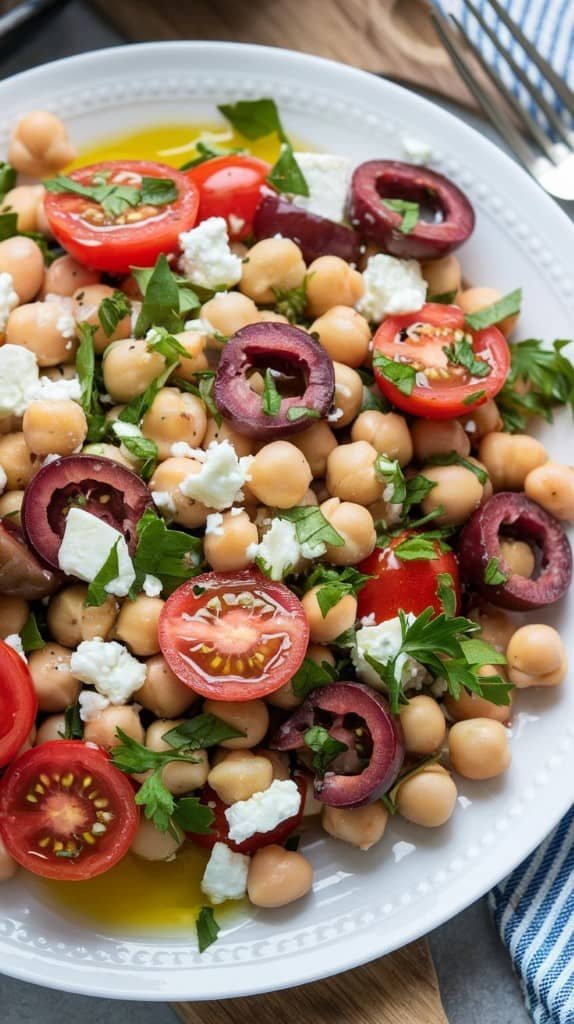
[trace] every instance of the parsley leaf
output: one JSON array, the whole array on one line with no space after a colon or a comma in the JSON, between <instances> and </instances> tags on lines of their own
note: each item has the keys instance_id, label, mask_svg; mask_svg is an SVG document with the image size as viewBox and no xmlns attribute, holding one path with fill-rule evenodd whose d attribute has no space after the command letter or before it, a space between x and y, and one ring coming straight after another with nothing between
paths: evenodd
<instances>
[{"instance_id":1,"label":"parsley leaf","mask_svg":"<svg viewBox=\"0 0 574 1024\"><path fill-rule=\"evenodd\" d=\"M165 254L161 252L143 293L143 304L135 328L135 337L143 337L151 327L163 327L168 331L177 333L183 326L182 319L180 315L180 297L178 285L170 268Z\"/></svg>"},{"instance_id":2,"label":"parsley leaf","mask_svg":"<svg viewBox=\"0 0 574 1024\"><path fill-rule=\"evenodd\" d=\"M449 573L439 573L436 578L438 599L441 603L445 616L450 617L455 616L457 600L453 576Z\"/></svg>"},{"instance_id":3,"label":"parsley leaf","mask_svg":"<svg viewBox=\"0 0 574 1024\"><path fill-rule=\"evenodd\" d=\"M309 196L309 189L305 178L297 161L291 144L287 141L283 141L281 147L279 156L266 179L278 192L296 195Z\"/></svg>"},{"instance_id":4,"label":"parsley leaf","mask_svg":"<svg viewBox=\"0 0 574 1024\"><path fill-rule=\"evenodd\" d=\"M303 318L307 305L307 288L308 276L306 275L301 284L290 289L284 289L274 288L272 289L276 299L275 307L277 312L282 315L286 316L291 323L297 323Z\"/></svg>"},{"instance_id":5,"label":"parsley leaf","mask_svg":"<svg viewBox=\"0 0 574 1024\"><path fill-rule=\"evenodd\" d=\"M70 193L79 195L100 205L107 216L114 219L130 208L141 204L161 206L176 200L178 196L177 188L173 179L149 178L143 177L139 187L129 185L111 184L102 179L89 186L83 185L72 178L62 175L43 181L47 191L53 193Z\"/></svg>"},{"instance_id":6,"label":"parsley leaf","mask_svg":"<svg viewBox=\"0 0 574 1024\"><path fill-rule=\"evenodd\" d=\"M117 578L119 574L118 546L121 538L118 538L112 547L104 563L93 580L89 585L85 601L85 607L98 607L104 604L110 593L106 589L107 585Z\"/></svg>"},{"instance_id":7,"label":"parsley leaf","mask_svg":"<svg viewBox=\"0 0 574 1024\"><path fill-rule=\"evenodd\" d=\"M137 774L151 772L135 796L136 803L144 808L144 814L161 831L167 831L172 825L172 818L176 810L176 801L162 780L162 773L165 765L174 761L182 761L188 763L196 763L196 758L174 749L158 752L145 747L118 728L116 733L121 743L114 748L111 755L114 765L122 771L129 774Z\"/></svg>"},{"instance_id":8,"label":"parsley leaf","mask_svg":"<svg viewBox=\"0 0 574 1024\"><path fill-rule=\"evenodd\" d=\"M211 415L215 420L217 425L221 427L222 418L213 396L213 391L216 375L214 370L205 370L196 372L194 376L198 381L198 385L195 385L176 377L173 378L173 384L181 390L194 394L202 399Z\"/></svg>"},{"instance_id":9,"label":"parsley leaf","mask_svg":"<svg viewBox=\"0 0 574 1024\"><path fill-rule=\"evenodd\" d=\"M399 199L383 199L382 202L385 207L398 214L402 215L400 225L400 231L404 234L409 234L416 226L419 220L420 214L420 207L418 203Z\"/></svg>"},{"instance_id":10,"label":"parsley leaf","mask_svg":"<svg viewBox=\"0 0 574 1024\"><path fill-rule=\"evenodd\" d=\"M480 330L496 324L510 316L514 315L520 312L522 300L522 289L518 288L491 305L466 316L466 323L474 330Z\"/></svg>"},{"instance_id":11,"label":"parsley leaf","mask_svg":"<svg viewBox=\"0 0 574 1024\"><path fill-rule=\"evenodd\" d=\"M202 556L202 547L200 539L188 533L167 527L164 520L148 509L141 518L137 525L138 543L133 561L136 577L133 589L136 595L141 589L146 574L154 575L162 580L164 594L168 595L182 583L197 574Z\"/></svg>"},{"instance_id":12,"label":"parsley leaf","mask_svg":"<svg viewBox=\"0 0 574 1024\"><path fill-rule=\"evenodd\" d=\"M416 372L411 364L398 362L386 356L378 350L373 357L373 366L380 373L404 394L410 396L416 384Z\"/></svg>"},{"instance_id":13,"label":"parsley leaf","mask_svg":"<svg viewBox=\"0 0 574 1024\"><path fill-rule=\"evenodd\" d=\"M522 342L510 344L511 368L505 385L495 399L503 418L505 429L511 432L524 432L531 416L539 416L552 423L554 406L568 404L574 416L574 365L561 351L572 342L568 340L555 340L551 347L547 346L539 339L528 339Z\"/></svg>"},{"instance_id":14,"label":"parsley leaf","mask_svg":"<svg viewBox=\"0 0 574 1024\"><path fill-rule=\"evenodd\" d=\"M382 453L377 456L374 465L375 471L377 478L386 484L386 487L392 487L390 497L384 499L393 504L399 504L405 501L407 493L406 488L406 482L398 460L394 460Z\"/></svg>"},{"instance_id":15,"label":"parsley leaf","mask_svg":"<svg viewBox=\"0 0 574 1024\"><path fill-rule=\"evenodd\" d=\"M6 193L13 189L16 184L17 178L16 172L12 166L5 161L0 161L0 202L4 200Z\"/></svg>"},{"instance_id":16,"label":"parsley leaf","mask_svg":"<svg viewBox=\"0 0 574 1024\"><path fill-rule=\"evenodd\" d=\"M200 911L196 923L196 930L199 950L200 954L202 953L217 940L220 928L215 919L213 908L208 906L203 906Z\"/></svg>"},{"instance_id":17,"label":"parsley leaf","mask_svg":"<svg viewBox=\"0 0 574 1024\"><path fill-rule=\"evenodd\" d=\"M304 406L290 406L287 411L286 417L288 421L293 422L304 418L315 419L321 419L320 414L317 410Z\"/></svg>"},{"instance_id":18,"label":"parsley leaf","mask_svg":"<svg viewBox=\"0 0 574 1024\"><path fill-rule=\"evenodd\" d=\"M142 177L140 189L141 195L140 202L145 205L162 206L177 201L178 197L178 191L174 179L164 178L146 177Z\"/></svg>"},{"instance_id":19,"label":"parsley leaf","mask_svg":"<svg viewBox=\"0 0 574 1024\"><path fill-rule=\"evenodd\" d=\"M449 305L453 303L457 294L457 290L455 289L447 292L434 294L426 299L427 302Z\"/></svg>"},{"instance_id":20,"label":"parsley leaf","mask_svg":"<svg viewBox=\"0 0 574 1024\"><path fill-rule=\"evenodd\" d=\"M278 514L281 519L287 520L293 523L299 545L307 544L313 547L323 544L339 547L345 544L344 539L329 522L317 506L297 506L290 509L281 509Z\"/></svg>"},{"instance_id":21,"label":"parsley leaf","mask_svg":"<svg viewBox=\"0 0 574 1024\"><path fill-rule=\"evenodd\" d=\"M80 716L80 711L79 702L77 701L66 707L64 713L64 732L62 738L68 740L79 739L83 739L84 731L84 724Z\"/></svg>"},{"instance_id":22,"label":"parsley leaf","mask_svg":"<svg viewBox=\"0 0 574 1024\"><path fill-rule=\"evenodd\" d=\"M291 680L291 686L295 696L303 700L316 688L332 683L337 677L336 671L326 660L318 664L309 657L305 657L302 664Z\"/></svg>"},{"instance_id":23,"label":"parsley leaf","mask_svg":"<svg viewBox=\"0 0 574 1024\"><path fill-rule=\"evenodd\" d=\"M10 212L3 212L0 216L0 241L4 241L18 234L17 221L17 214Z\"/></svg>"},{"instance_id":24,"label":"parsley leaf","mask_svg":"<svg viewBox=\"0 0 574 1024\"><path fill-rule=\"evenodd\" d=\"M509 578L507 574L502 571L498 557L493 557L489 559L484 571L484 583L490 585L499 585L505 583Z\"/></svg>"},{"instance_id":25,"label":"parsley leaf","mask_svg":"<svg viewBox=\"0 0 574 1024\"><path fill-rule=\"evenodd\" d=\"M200 139L199 138L195 144L195 150L198 155L185 163L179 167L179 171L185 171L197 166L207 161L218 157L230 155L243 152L240 148L233 148L217 147Z\"/></svg>"},{"instance_id":26,"label":"parsley leaf","mask_svg":"<svg viewBox=\"0 0 574 1024\"><path fill-rule=\"evenodd\" d=\"M487 391L483 390L478 391L470 394L461 400L463 405L468 406L475 404L476 402L485 397Z\"/></svg>"},{"instance_id":27,"label":"parsley leaf","mask_svg":"<svg viewBox=\"0 0 574 1024\"><path fill-rule=\"evenodd\" d=\"M465 468L475 475L482 486L488 481L488 475L485 470L471 459L462 456L455 452L451 452L447 454L433 456L426 461L429 466L440 466L459 465Z\"/></svg>"},{"instance_id":28,"label":"parsley leaf","mask_svg":"<svg viewBox=\"0 0 574 1024\"><path fill-rule=\"evenodd\" d=\"M112 336L114 332L123 318L131 314L131 304L125 294L119 290L115 290L112 296L103 299L98 309L98 320L104 332L108 338Z\"/></svg>"},{"instance_id":29,"label":"parsley leaf","mask_svg":"<svg viewBox=\"0 0 574 1024\"><path fill-rule=\"evenodd\" d=\"M149 349L160 352L168 362L177 362L181 357L189 359L189 352L180 342L163 327L153 327L146 333L145 338L146 343Z\"/></svg>"},{"instance_id":30,"label":"parsley leaf","mask_svg":"<svg viewBox=\"0 0 574 1024\"><path fill-rule=\"evenodd\" d=\"M475 378L483 378L489 375L492 370L491 364L482 359L476 358L472 344L472 340L467 334L463 338L443 348L449 363L462 366Z\"/></svg>"},{"instance_id":31,"label":"parsley leaf","mask_svg":"<svg viewBox=\"0 0 574 1024\"><path fill-rule=\"evenodd\" d=\"M403 500L403 516L407 515L412 507L421 503L424 499L436 485L436 481L431 481L422 474L418 474L406 481L406 494Z\"/></svg>"},{"instance_id":32,"label":"parsley leaf","mask_svg":"<svg viewBox=\"0 0 574 1024\"><path fill-rule=\"evenodd\" d=\"M264 388L261 400L261 404L263 413L268 416L276 416L280 411L282 398L276 387L274 377L274 371L270 368L265 369L264 384Z\"/></svg>"},{"instance_id":33,"label":"parsley leaf","mask_svg":"<svg viewBox=\"0 0 574 1024\"><path fill-rule=\"evenodd\" d=\"M303 738L305 743L314 753L312 761L313 771L319 775L324 775L331 762L340 754L348 749L347 744L333 738L326 729L320 726L313 726L305 732Z\"/></svg>"},{"instance_id":34,"label":"parsley leaf","mask_svg":"<svg viewBox=\"0 0 574 1024\"><path fill-rule=\"evenodd\" d=\"M80 404L86 416L88 424L88 431L87 440L91 442L101 441L106 433L106 420L100 405L97 389L95 384L96 376L96 365L93 339L97 327L86 323L78 323L77 328L80 339L80 343L76 355L76 368L81 388Z\"/></svg>"},{"instance_id":35,"label":"parsley leaf","mask_svg":"<svg viewBox=\"0 0 574 1024\"><path fill-rule=\"evenodd\" d=\"M198 715L191 719L187 719L179 725L163 734L162 739L175 749L203 749L217 745L226 740L242 737L246 735L215 715L205 713Z\"/></svg>"},{"instance_id":36,"label":"parsley leaf","mask_svg":"<svg viewBox=\"0 0 574 1024\"><path fill-rule=\"evenodd\" d=\"M352 567L346 567L341 570L319 564L310 574L305 583L306 591L317 586L316 597L322 616L326 617L328 613L344 596L357 593L371 577L361 573Z\"/></svg>"},{"instance_id":37,"label":"parsley leaf","mask_svg":"<svg viewBox=\"0 0 574 1024\"><path fill-rule=\"evenodd\" d=\"M237 132L252 141L266 136L275 133L281 136L283 131L276 103L273 99L263 98L256 100L240 100L233 104L225 104L217 106L220 113L230 122Z\"/></svg>"},{"instance_id":38,"label":"parsley leaf","mask_svg":"<svg viewBox=\"0 0 574 1024\"><path fill-rule=\"evenodd\" d=\"M42 637L38 627L35 615L32 611L20 633L23 649L26 654L35 650L41 649L46 645L46 641Z\"/></svg>"},{"instance_id":39,"label":"parsley leaf","mask_svg":"<svg viewBox=\"0 0 574 1024\"><path fill-rule=\"evenodd\" d=\"M439 558L441 553L449 550L448 546L444 543L442 531L429 531L408 537L403 541L393 548L394 555L400 559L408 561L425 560L433 560Z\"/></svg>"},{"instance_id":40,"label":"parsley leaf","mask_svg":"<svg viewBox=\"0 0 574 1024\"><path fill-rule=\"evenodd\" d=\"M136 458L143 461L139 473L143 480L147 482L153 474L158 456L158 447L156 443L142 436L126 436L121 438L122 445Z\"/></svg>"},{"instance_id":41,"label":"parsley leaf","mask_svg":"<svg viewBox=\"0 0 574 1024\"><path fill-rule=\"evenodd\" d=\"M198 797L184 797L176 802L173 812L173 820L183 831L198 834L211 834L211 826L215 817L213 810L207 805L201 803Z\"/></svg>"}]
</instances>

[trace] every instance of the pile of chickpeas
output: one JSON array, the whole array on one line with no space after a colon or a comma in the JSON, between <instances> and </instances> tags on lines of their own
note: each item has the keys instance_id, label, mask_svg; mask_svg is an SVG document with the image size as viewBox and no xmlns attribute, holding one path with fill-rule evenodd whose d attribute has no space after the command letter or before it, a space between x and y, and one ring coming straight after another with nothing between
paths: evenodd
<instances>
[{"instance_id":1,"label":"pile of chickpeas","mask_svg":"<svg viewBox=\"0 0 574 1024\"><path fill-rule=\"evenodd\" d=\"M269 238L249 248L233 245L245 259L238 289L217 294L201 307L202 327L177 335L189 354L173 372L186 381L215 362L221 341L252 322L288 320L271 309L276 291L299 287L308 274L307 326L334 362L335 406L327 421L315 422L289 440L260 443L237 433L230 422L217 423L202 399L168 384L159 391L141 424L142 434L158 445L158 463L149 486L152 492L168 492L173 523L194 530L204 527L211 509L181 493L180 484L202 468L197 458L171 456L174 442L205 448L213 441L230 440L239 456L254 456L241 514L224 513L220 527L203 538L206 563L214 571L235 572L251 566L250 547L259 541L275 510L317 504L345 543L328 547L323 561L334 566L355 566L375 549L377 520L396 521L397 510L385 501L374 463L380 453L397 460L406 472L417 471L437 484L421 503L424 515L443 506L437 524L460 527L493 491L522 491L559 519L574 521L574 469L553 463L541 442L526 434L506 434L494 400L458 419L436 422L406 417L399 412L361 411L364 389L358 368L370 366L373 328L354 308L363 291L362 274L337 256L323 256L306 266L299 248L291 239ZM246 734L209 751L198 751L196 763L169 763L162 774L167 787L176 796L209 785L227 805L267 789L273 780L290 778L289 758L266 747L270 706L289 712L301 703L289 683L262 701L202 701L173 674L159 651L158 621L165 601L141 593L134 602L110 596L100 608L85 607L86 585L71 582L48 601L47 622L51 640L28 657L42 715L28 745L60 739L66 707L77 699L81 685L70 672L71 653L84 639L118 640L146 664L146 680L131 705L107 708L85 726L85 740L111 750L118 743L117 728L154 751L168 749L162 737L191 711L212 712ZM503 774L510 762L507 725L513 711L464 692L458 699L419 693L399 713L409 765L434 754L437 758L397 786L396 803L399 814L414 824L432 828L444 824L453 813L457 795L455 775L477 781ZM97 323L98 306L114 290L66 254L46 269L36 242L20 236L0 243L0 271L11 273L20 302L9 316L2 341L32 350L43 373L53 379L73 377L77 338L65 338L57 325L64 308L79 322ZM23 417L0 421L0 464L8 477L0 514L18 517L24 490L46 455L85 452L109 458L137 472L139 464L121 444L86 444L87 423L79 403L31 401ZM566 654L558 632L545 624L520 625L504 612L479 602L472 613L485 640L507 656L507 678L518 688L559 685L566 675ZM109 338L98 328L93 341L97 355L102 356L107 416L111 421L165 369L164 357L133 336L131 318L126 315ZM248 890L257 906L279 906L303 895L312 885L312 869L303 855L274 846L260 850L252 859ZM51 114L24 117L9 149L15 168L39 175L62 168L70 158L69 142ZM304 820L320 815L324 830L335 838L365 850L382 839L389 815L381 801L360 808L336 808L319 805L308 786ZM347 594L323 617L314 586L301 600L311 630L308 656L316 662L336 663L329 645L357 620L357 598ZM501 296L491 288L464 288L459 261L452 255L421 266L431 295L457 290L457 303L467 314L489 305ZM49 234L42 203L42 185L20 186L7 195L3 205L17 211L19 228ZM134 841L133 852L152 861L173 856L181 841L144 820ZM20 632L31 610L23 599L0 597L0 637ZM535 570L534 553L524 541L507 539L501 549L512 570L530 578ZM428 465L434 457L454 452L471 459L488 474L484 484L464 465ZM15 867L0 848L0 878L9 876ZM136 302L139 296L133 278L118 284ZM140 709L156 719L144 730ZM515 327L515 317L500 325L506 335ZM506 670L484 667L484 675Z\"/></svg>"}]
</instances>

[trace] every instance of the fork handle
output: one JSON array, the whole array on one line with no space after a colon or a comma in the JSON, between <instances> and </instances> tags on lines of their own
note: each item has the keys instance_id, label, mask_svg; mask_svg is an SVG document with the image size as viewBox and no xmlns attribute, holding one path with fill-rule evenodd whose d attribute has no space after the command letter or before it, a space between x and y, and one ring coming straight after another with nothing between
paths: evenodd
<instances>
[{"instance_id":1,"label":"fork handle","mask_svg":"<svg viewBox=\"0 0 574 1024\"><path fill-rule=\"evenodd\" d=\"M2 38L15 29L42 13L53 7L62 5L68 0L24 0L4 14L0 16L0 38Z\"/></svg>"}]
</instances>

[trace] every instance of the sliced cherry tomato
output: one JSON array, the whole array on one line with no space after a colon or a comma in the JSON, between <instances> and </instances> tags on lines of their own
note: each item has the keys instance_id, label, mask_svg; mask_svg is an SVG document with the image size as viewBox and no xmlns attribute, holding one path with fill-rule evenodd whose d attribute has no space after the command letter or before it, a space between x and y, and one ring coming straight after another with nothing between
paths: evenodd
<instances>
[{"instance_id":1,"label":"sliced cherry tomato","mask_svg":"<svg viewBox=\"0 0 574 1024\"><path fill-rule=\"evenodd\" d=\"M69 176L78 185L91 187L103 184L140 187L143 178L171 179L177 189L177 199L163 205L143 204L128 207L117 215L107 212L97 201L71 192L47 193L45 199L45 210L50 227L58 242L78 261L90 267L116 275L127 273L131 266L149 267L154 265L159 254L177 250L179 234L195 225L199 199L197 187L187 176L166 165L144 161L107 161L74 170Z\"/></svg>"},{"instance_id":2,"label":"sliced cherry tomato","mask_svg":"<svg viewBox=\"0 0 574 1024\"><path fill-rule=\"evenodd\" d=\"M37 698L30 673L23 659L8 645L0 640L0 768L9 763L23 746L33 727L38 708Z\"/></svg>"},{"instance_id":3,"label":"sliced cherry tomato","mask_svg":"<svg viewBox=\"0 0 574 1024\"><path fill-rule=\"evenodd\" d=\"M198 693L215 700L245 701L262 697L277 690L295 674L304 659L309 637L309 626L300 601L286 586L269 580L258 572L244 571L236 573L206 573L182 585L167 600L160 617L159 640L163 655L177 677Z\"/></svg>"},{"instance_id":4,"label":"sliced cherry tomato","mask_svg":"<svg viewBox=\"0 0 574 1024\"><path fill-rule=\"evenodd\" d=\"M105 872L121 859L128 850L138 826L139 814L130 780L113 766L104 752L81 741L52 741L28 750L10 766L0 784L0 835L10 855L27 870L44 877L65 880L85 880Z\"/></svg>"},{"instance_id":5,"label":"sliced cherry tomato","mask_svg":"<svg viewBox=\"0 0 574 1024\"><path fill-rule=\"evenodd\" d=\"M214 820L210 827L212 831L208 834L189 833L189 838L198 845L210 849L218 842L223 842L233 851L245 854L252 854L259 848L274 844L283 845L289 837L298 827L303 815L307 788L307 784L302 775L298 774L294 779L301 794L301 804L297 813L279 824L276 828L271 831L263 833L256 833L239 844L229 839L228 832L229 828L225 813L227 806L209 786L205 786L200 796L200 802L209 806L214 815Z\"/></svg>"},{"instance_id":6,"label":"sliced cherry tomato","mask_svg":"<svg viewBox=\"0 0 574 1024\"><path fill-rule=\"evenodd\" d=\"M237 154L219 157L209 160L186 172L188 177L199 188L199 203L198 222L214 216L222 217L227 221L230 238L236 240L244 239L253 233L253 217L262 197L268 192L272 191L265 181L270 170L270 165L255 157Z\"/></svg>"},{"instance_id":7,"label":"sliced cherry tomato","mask_svg":"<svg viewBox=\"0 0 574 1024\"><path fill-rule=\"evenodd\" d=\"M374 370L377 382L384 395L397 407L416 416L432 419L447 419L464 415L496 396L505 382L510 366L510 357L508 345L501 331L494 326L475 333L466 327L463 313L457 306L428 303L418 312L387 318L377 330L374 340L375 361ZM420 383L415 384L410 394L406 394L388 379L376 365L376 352L398 363L408 364L421 374ZM450 361L444 349L462 342L466 337L471 343L475 359L490 366L490 371L483 376L476 375L458 363Z\"/></svg>"},{"instance_id":8,"label":"sliced cherry tomato","mask_svg":"<svg viewBox=\"0 0 574 1024\"><path fill-rule=\"evenodd\" d=\"M444 610L438 594L439 576L447 573L452 577L456 598L457 611L460 605L460 584L457 560L453 552L442 552L438 540L435 545L436 559L403 560L395 554L395 549L413 534L406 532L394 538L385 549L376 548L370 556L359 565L359 571L373 577L361 589L358 596L358 618L374 615L374 622L379 623L396 617L400 609L418 615L427 607L432 606L438 615Z\"/></svg>"}]
</instances>

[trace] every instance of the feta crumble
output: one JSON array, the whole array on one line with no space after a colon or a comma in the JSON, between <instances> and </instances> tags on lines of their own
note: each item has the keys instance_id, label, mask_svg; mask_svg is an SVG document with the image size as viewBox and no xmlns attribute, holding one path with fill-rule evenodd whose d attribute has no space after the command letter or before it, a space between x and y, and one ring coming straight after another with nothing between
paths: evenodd
<instances>
[{"instance_id":1,"label":"feta crumble","mask_svg":"<svg viewBox=\"0 0 574 1024\"><path fill-rule=\"evenodd\" d=\"M428 163L432 160L433 152L429 144L415 136L406 134L401 137L401 143L406 157L411 163L423 165Z\"/></svg>"},{"instance_id":2,"label":"feta crumble","mask_svg":"<svg viewBox=\"0 0 574 1024\"><path fill-rule=\"evenodd\" d=\"M223 536L223 517L221 513L217 512L207 516L205 530L205 536L212 535Z\"/></svg>"},{"instance_id":3,"label":"feta crumble","mask_svg":"<svg viewBox=\"0 0 574 1024\"><path fill-rule=\"evenodd\" d=\"M80 720L85 723L93 721L110 705L110 701L105 697L96 692L89 690L83 690L78 697Z\"/></svg>"},{"instance_id":4,"label":"feta crumble","mask_svg":"<svg viewBox=\"0 0 574 1024\"><path fill-rule=\"evenodd\" d=\"M18 633L8 635L4 639L4 643L15 651L26 664L27 662L27 658L22 645L22 639Z\"/></svg>"},{"instance_id":5,"label":"feta crumble","mask_svg":"<svg viewBox=\"0 0 574 1024\"><path fill-rule=\"evenodd\" d=\"M223 286L232 287L241 280L242 262L240 258L231 252L226 221L221 217L210 217L191 230L180 234L179 240L182 251L180 267L185 276L194 284L208 289L217 289Z\"/></svg>"},{"instance_id":6,"label":"feta crumble","mask_svg":"<svg viewBox=\"0 0 574 1024\"><path fill-rule=\"evenodd\" d=\"M233 445L225 438L222 442L213 441L205 451L201 450L195 451L193 457L203 462L199 473L190 475L183 480L179 487L182 494L218 511L223 511L243 499L242 487L249 478L248 470L253 460L252 455L238 458Z\"/></svg>"},{"instance_id":7,"label":"feta crumble","mask_svg":"<svg viewBox=\"0 0 574 1024\"><path fill-rule=\"evenodd\" d=\"M105 589L107 593L122 597L127 595L136 577L125 539L119 532L102 520L81 508L73 507L68 512L64 534L58 554L59 568L68 575L74 576L86 582L92 582L105 563L112 549L117 541L118 576L105 585Z\"/></svg>"},{"instance_id":8,"label":"feta crumble","mask_svg":"<svg viewBox=\"0 0 574 1024\"><path fill-rule=\"evenodd\" d=\"M106 642L101 639L97 639L81 642L76 651L72 653L70 666L72 674L83 683L94 686L97 691L113 705L125 704L134 693L143 686L146 674L146 666L132 656L123 645L115 641Z\"/></svg>"},{"instance_id":9,"label":"feta crumble","mask_svg":"<svg viewBox=\"0 0 574 1024\"><path fill-rule=\"evenodd\" d=\"M207 318L196 318L185 322L184 327L185 331L191 331L200 334L208 335L213 335L217 333L216 330Z\"/></svg>"},{"instance_id":10,"label":"feta crumble","mask_svg":"<svg viewBox=\"0 0 574 1024\"><path fill-rule=\"evenodd\" d=\"M30 389L29 396L29 400L54 401L70 400L78 402L81 400L82 389L78 376L53 380L46 376L42 376L34 387Z\"/></svg>"},{"instance_id":11,"label":"feta crumble","mask_svg":"<svg viewBox=\"0 0 574 1024\"><path fill-rule=\"evenodd\" d=\"M74 317L67 312L62 311L56 323L56 328L63 338L71 340L76 336L76 325Z\"/></svg>"},{"instance_id":12,"label":"feta crumble","mask_svg":"<svg viewBox=\"0 0 574 1024\"><path fill-rule=\"evenodd\" d=\"M250 857L233 851L223 843L217 842L213 847L201 883L201 891L209 897L211 903L217 905L229 900L237 900L242 898L246 893Z\"/></svg>"},{"instance_id":13,"label":"feta crumble","mask_svg":"<svg viewBox=\"0 0 574 1024\"><path fill-rule=\"evenodd\" d=\"M151 491L152 498L157 509L168 516L173 516L176 512L176 506L171 495L168 491Z\"/></svg>"},{"instance_id":14,"label":"feta crumble","mask_svg":"<svg viewBox=\"0 0 574 1024\"><path fill-rule=\"evenodd\" d=\"M19 298L14 288L12 275L6 272L0 272L0 333L4 332L10 313L19 303Z\"/></svg>"},{"instance_id":15,"label":"feta crumble","mask_svg":"<svg viewBox=\"0 0 574 1024\"><path fill-rule=\"evenodd\" d=\"M39 376L37 362L34 353L19 345L6 344L0 347L0 419L13 415L22 417L29 403L32 390L38 385Z\"/></svg>"},{"instance_id":16,"label":"feta crumble","mask_svg":"<svg viewBox=\"0 0 574 1024\"><path fill-rule=\"evenodd\" d=\"M225 814L229 828L228 836L232 841L240 843L248 839L256 833L265 833L273 830L282 822L297 814L301 804L301 795L295 782L291 780L275 780L267 790L256 793L247 800L236 802L226 809Z\"/></svg>"},{"instance_id":17,"label":"feta crumble","mask_svg":"<svg viewBox=\"0 0 574 1024\"><path fill-rule=\"evenodd\" d=\"M356 631L355 644L351 652L351 657L360 680L380 690L381 682L379 675L366 659L367 654L384 666L397 655L402 645L402 634L399 616L375 625L363 625ZM417 687L426 674L424 667L404 653L397 658L396 668L397 676L401 678L405 688ZM405 617L409 625L414 621L415 616L410 613Z\"/></svg>"},{"instance_id":18,"label":"feta crumble","mask_svg":"<svg viewBox=\"0 0 574 1024\"><path fill-rule=\"evenodd\" d=\"M142 586L144 594L149 597L156 597L161 594L163 587L162 581L156 576L152 574L146 574Z\"/></svg>"},{"instance_id":19,"label":"feta crumble","mask_svg":"<svg viewBox=\"0 0 574 1024\"><path fill-rule=\"evenodd\" d=\"M363 295L356 304L356 309L371 322L378 323L387 315L417 311L423 306L426 296L427 284L422 275L419 263L414 260L401 260L385 254L378 253L368 259L367 266L363 274L365 290Z\"/></svg>"},{"instance_id":20,"label":"feta crumble","mask_svg":"<svg viewBox=\"0 0 574 1024\"><path fill-rule=\"evenodd\" d=\"M320 557L326 553L326 545L321 542L313 546L307 542L300 544L297 538L295 526L291 521L276 517L272 520L270 528L265 532L259 544L250 544L247 549L247 556L253 560L257 560L264 568L265 573L273 580L281 580L291 571L295 570L303 559L311 559Z\"/></svg>"},{"instance_id":21,"label":"feta crumble","mask_svg":"<svg viewBox=\"0 0 574 1024\"><path fill-rule=\"evenodd\" d=\"M309 196L294 195L291 200L298 206L312 213L336 222L344 220L351 170L351 161L346 157L329 153L295 152L295 158L305 178L309 192Z\"/></svg>"}]
</instances>

